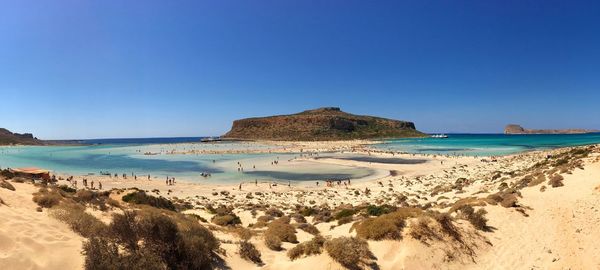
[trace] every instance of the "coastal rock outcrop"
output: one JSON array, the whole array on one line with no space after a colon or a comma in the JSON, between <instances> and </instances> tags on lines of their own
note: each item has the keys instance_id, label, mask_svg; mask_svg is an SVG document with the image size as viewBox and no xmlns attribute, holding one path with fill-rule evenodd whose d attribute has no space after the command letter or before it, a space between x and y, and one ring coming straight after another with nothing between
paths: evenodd
<instances>
[{"instance_id":1,"label":"coastal rock outcrop","mask_svg":"<svg viewBox=\"0 0 600 270\"><path fill-rule=\"evenodd\" d=\"M576 129L526 129L519 125L512 124L505 126L504 133L507 134L578 134L591 133L600 132L599 130Z\"/></svg>"},{"instance_id":2,"label":"coastal rock outcrop","mask_svg":"<svg viewBox=\"0 0 600 270\"><path fill-rule=\"evenodd\" d=\"M24 145L39 145L43 144L43 142L34 137L31 133L25 133L21 134L17 133L13 133L6 129L2 128L0 128L0 145L14 145L12 144L19 145L17 144Z\"/></svg>"},{"instance_id":3,"label":"coastal rock outcrop","mask_svg":"<svg viewBox=\"0 0 600 270\"><path fill-rule=\"evenodd\" d=\"M416 130L414 123L371 116L355 115L344 112L336 107L325 107L295 114L243 119L234 121L232 129L222 138L256 140L279 140L300 141L366 139L398 138L411 137L424 137L424 134Z\"/></svg>"}]
</instances>

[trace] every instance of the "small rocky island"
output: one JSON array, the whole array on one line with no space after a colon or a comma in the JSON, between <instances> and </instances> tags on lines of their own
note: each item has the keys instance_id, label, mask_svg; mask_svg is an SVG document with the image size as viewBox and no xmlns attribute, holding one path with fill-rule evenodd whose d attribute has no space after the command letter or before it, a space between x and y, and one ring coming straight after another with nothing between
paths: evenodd
<instances>
[{"instance_id":1,"label":"small rocky island","mask_svg":"<svg viewBox=\"0 0 600 270\"><path fill-rule=\"evenodd\" d=\"M342 111L336 107L326 107L306 111L295 114L243 119L234 121L231 130L221 137L228 139L257 140L302 141L322 141L364 139L402 138L411 137L422 137L426 135L416 130L414 123L377 117L350 114Z\"/></svg>"},{"instance_id":2,"label":"small rocky island","mask_svg":"<svg viewBox=\"0 0 600 270\"><path fill-rule=\"evenodd\" d=\"M24 134L14 133L4 128L0 128L0 145L40 145L44 144L44 142L36 138L30 133L22 133Z\"/></svg>"},{"instance_id":3,"label":"small rocky island","mask_svg":"<svg viewBox=\"0 0 600 270\"><path fill-rule=\"evenodd\" d=\"M580 134L600 132L600 131L596 130L576 129L526 129L519 125L512 124L505 126L504 133L507 134Z\"/></svg>"}]
</instances>

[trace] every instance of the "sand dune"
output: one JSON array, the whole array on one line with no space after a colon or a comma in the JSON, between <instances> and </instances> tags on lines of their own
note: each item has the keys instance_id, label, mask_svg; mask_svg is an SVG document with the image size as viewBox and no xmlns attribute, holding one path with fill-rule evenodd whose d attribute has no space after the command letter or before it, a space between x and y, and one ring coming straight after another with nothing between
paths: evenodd
<instances>
[{"instance_id":1,"label":"sand dune","mask_svg":"<svg viewBox=\"0 0 600 270\"><path fill-rule=\"evenodd\" d=\"M33 203L31 194L38 190L30 184L13 183L17 191L11 191L0 188L0 196L7 205L0 206L0 269L81 269L83 265L83 258L81 254L82 238L74 232L65 224L49 216L47 212L36 212L37 205Z\"/></svg>"}]
</instances>

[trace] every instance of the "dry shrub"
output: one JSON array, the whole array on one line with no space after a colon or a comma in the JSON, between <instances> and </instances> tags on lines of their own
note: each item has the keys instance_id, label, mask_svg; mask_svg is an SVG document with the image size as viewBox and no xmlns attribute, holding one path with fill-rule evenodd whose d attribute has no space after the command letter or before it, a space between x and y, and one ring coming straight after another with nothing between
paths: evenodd
<instances>
[{"instance_id":1,"label":"dry shrub","mask_svg":"<svg viewBox=\"0 0 600 270\"><path fill-rule=\"evenodd\" d=\"M262 264L261 254L256 248L253 244L248 241L242 241L239 243L239 247L238 251L240 255L240 257L246 260L253 262L257 264Z\"/></svg>"},{"instance_id":2,"label":"dry shrub","mask_svg":"<svg viewBox=\"0 0 600 270\"><path fill-rule=\"evenodd\" d=\"M271 208L265 211L265 213L266 215L274 217L281 217L285 214L280 210L275 208Z\"/></svg>"},{"instance_id":3,"label":"dry shrub","mask_svg":"<svg viewBox=\"0 0 600 270\"><path fill-rule=\"evenodd\" d=\"M460 241L460 234L458 230L454 225L452 221L453 220L451 216L447 213L432 213L433 217L433 218L440 226L442 231L449 236L456 240Z\"/></svg>"},{"instance_id":4,"label":"dry shrub","mask_svg":"<svg viewBox=\"0 0 600 270\"><path fill-rule=\"evenodd\" d=\"M257 222L255 223L253 227L258 228L262 227L267 226L267 225L270 221L274 219L272 216L269 216L265 215L257 218Z\"/></svg>"},{"instance_id":5,"label":"dry shrub","mask_svg":"<svg viewBox=\"0 0 600 270\"><path fill-rule=\"evenodd\" d=\"M469 221L476 229L480 230L485 231L489 230L487 223L488 219L484 216L488 212L484 209L478 209L476 212L473 207L467 205L465 206L464 206L459 209L460 213L460 217Z\"/></svg>"},{"instance_id":6,"label":"dry shrub","mask_svg":"<svg viewBox=\"0 0 600 270\"><path fill-rule=\"evenodd\" d=\"M297 243L297 239L295 233L297 232L293 226L285 222L288 221L289 223L289 219L286 219L281 218L274 221L269 224L267 229L264 234L266 238L266 236L270 235L274 236L278 239L283 242Z\"/></svg>"},{"instance_id":7,"label":"dry shrub","mask_svg":"<svg viewBox=\"0 0 600 270\"><path fill-rule=\"evenodd\" d=\"M318 229L314 225L307 223L301 223L296 227L310 234L315 235L319 234L320 233Z\"/></svg>"},{"instance_id":8,"label":"dry shrub","mask_svg":"<svg viewBox=\"0 0 600 270\"><path fill-rule=\"evenodd\" d=\"M506 194L506 195L502 197L502 202L501 200L500 205L507 208L511 207L515 207L519 205L517 205L518 200L517 196L513 194Z\"/></svg>"},{"instance_id":9,"label":"dry shrub","mask_svg":"<svg viewBox=\"0 0 600 270\"><path fill-rule=\"evenodd\" d=\"M323 245L326 239L319 235L317 235L312 239L308 241L300 243L293 248L288 251L287 255L291 260L295 260L301 256L308 256L312 255L321 254Z\"/></svg>"},{"instance_id":10,"label":"dry shrub","mask_svg":"<svg viewBox=\"0 0 600 270\"><path fill-rule=\"evenodd\" d=\"M331 258L347 268L352 269L360 269L364 265L370 265L372 261L373 256L369 249L368 244L365 240L353 237L340 237L325 242L324 247Z\"/></svg>"},{"instance_id":11,"label":"dry shrub","mask_svg":"<svg viewBox=\"0 0 600 270\"><path fill-rule=\"evenodd\" d=\"M552 186L554 188L564 186L563 182L561 182L565 179L560 175L556 174L556 175L551 176L549 182L548 180L548 184Z\"/></svg>"},{"instance_id":12,"label":"dry shrub","mask_svg":"<svg viewBox=\"0 0 600 270\"><path fill-rule=\"evenodd\" d=\"M426 216L421 216L414 222L410 226L409 235L413 238L422 242L425 243L430 240L442 240L438 234L435 230L431 225L432 219Z\"/></svg>"},{"instance_id":13,"label":"dry shrub","mask_svg":"<svg viewBox=\"0 0 600 270\"><path fill-rule=\"evenodd\" d=\"M2 179L0 179L0 188L8 189L9 190L14 191L16 190L12 184Z\"/></svg>"},{"instance_id":14,"label":"dry shrub","mask_svg":"<svg viewBox=\"0 0 600 270\"><path fill-rule=\"evenodd\" d=\"M281 241L278 237L272 234L264 234L264 242L267 247L272 250L276 251L280 251L282 242Z\"/></svg>"},{"instance_id":15,"label":"dry shrub","mask_svg":"<svg viewBox=\"0 0 600 270\"><path fill-rule=\"evenodd\" d=\"M306 218L302 215L298 213L293 213L295 214L291 214L290 217L297 223L305 223L307 222Z\"/></svg>"},{"instance_id":16,"label":"dry shrub","mask_svg":"<svg viewBox=\"0 0 600 270\"><path fill-rule=\"evenodd\" d=\"M234 227L231 231L238 236L241 240L246 241L250 240L251 239L253 234L251 230L248 229L243 227L237 226L238 227Z\"/></svg>"},{"instance_id":17,"label":"dry shrub","mask_svg":"<svg viewBox=\"0 0 600 270\"><path fill-rule=\"evenodd\" d=\"M217 215L212 218L211 221L213 223L220 226L231 226L239 224L241 224L241 222L240 218L236 215L232 213L231 214L221 215Z\"/></svg>"},{"instance_id":18,"label":"dry shrub","mask_svg":"<svg viewBox=\"0 0 600 270\"><path fill-rule=\"evenodd\" d=\"M86 256L85 269L211 269L214 258L214 253L219 245L218 241L211 232L193 220L182 215L171 212L147 208L136 213L128 212L122 215L116 214L113 221L109 227L109 233L102 237L92 237L84 246L83 252Z\"/></svg>"},{"instance_id":19,"label":"dry shrub","mask_svg":"<svg viewBox=\"0 0 600 270\"><path fill-rule=\"evenodd\" d=\"M530 187L538 185L546 181L546 178L544 174L542 173L541 173L536 176L535 177L532 181L529 182L528 186Z\"/></svg>"},{"instance_id":20,"label":"dry shrub","mask_svg":"<svg viewBox=\"0 0 600 270\"><path fill-rule=\"evenodd\" d=\"M356 230L358 237L371 240L394 239L402 239L402 231L406 224L404 219L416 217L422 214L422 210L415 208L399 208L397 211L374 218L369 218L359 223L355 223L353 226Z\"/></svg>"},{"instance_id":21,"label":"dry shrub","mask_svg":"<svg viewBox=\"0 0 600 270\"><path fill-rule=\"evenodd\" d=\"M351 219L356 212L355 210L350 208L345 208L347 209L342 209L335 213L334 218L337 220L350 217Z\"/></svg>"},{"instance_id":22,"label":"dry shrub","mask_svg":"<svg viewBox=\"0 0 600 270\"><path fill-rule=\"evenodd\" d=\"M338 225L341 225L349 223L353 221L353 217L352 216L348 216L346 217L345 217L338 219Z\"/></svg>"},{"instance_id":23,"label":"dry shrub","mask_svg":"<svg viewBox=\"0 0 600 270\"><path fill-rule=\"evenodd\" d=\"M85 212L85 207L77 204L67 203L53 208L50 214L57 219L69 225L72 230L87 238L106 235L107 230L107 226L98 219L90 214Z\"/></svg>"},{"instance_id":24,"label":"dry shrub","mask_svg":"<svg viewBox=\"0 0 600 270\"><path fill-rule=\"evenodd\" d=\"M486 204L486 200L484 199L473 197L469 197L467 198L459 199L459 200L455 202L453 206L449 209L448 213L452 213L459 209L460 207L464 205L479 206L485 206Z\"/></svg>"},{"instance_id":25,"label":"dry shrub","mask_svg":"<svg viewBox=\"0 0 600 270\"><path fill-rule=\"evenodd\" d=\"M41 189L37 192L33 194L33 201L37 203L40 207L49 208L59 204L62 199L63 198L61 194L55 190L51 190L44 188L39 188Z\"/></svg>"}]
</instances>

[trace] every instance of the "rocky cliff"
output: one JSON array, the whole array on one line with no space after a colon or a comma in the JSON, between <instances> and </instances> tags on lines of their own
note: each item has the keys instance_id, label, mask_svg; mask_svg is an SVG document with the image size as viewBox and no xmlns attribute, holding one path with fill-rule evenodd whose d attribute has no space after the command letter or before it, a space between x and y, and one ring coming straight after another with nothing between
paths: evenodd
<instances>
[{"instance_id":1,"label":"rocky cliff","mask_svg":"<svg viewBox=\"0 0 600 270\"><path fill-rule=\"evenodd\" d=\"M506 126L504 130L504 134L579 134L599 132L598 130L575 129L526 129L519 125L510 124Z\"/></svg>"},{"instance_id":2,"label":"rocky cliff","mask_svg":"<svg viewBox=\"0 0 600 270\"><path fill-rule=\"evenodd\" d=\"M234 121L232 128L223 138L257 140L283 140L300 141L366 139L421 137L425 135L415 129L415 123L370 116L355 115L344 112L335 107L327 107L302 112L297 114L243 119Z\"/></svg>"},{"instance_id":3,"label":"rocky cliff","mask_svg":"<svg viewBox=\"0 0 600 270\"><path fill-rule=\"evenodd\" d=\"M44 143L31 135L33 134L27 133L21 134L17 133L13 133L6 129L2 128L0 128L0 145L40 145Z\"/></svg>"}]
</instances>

